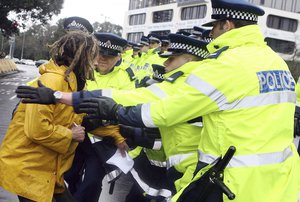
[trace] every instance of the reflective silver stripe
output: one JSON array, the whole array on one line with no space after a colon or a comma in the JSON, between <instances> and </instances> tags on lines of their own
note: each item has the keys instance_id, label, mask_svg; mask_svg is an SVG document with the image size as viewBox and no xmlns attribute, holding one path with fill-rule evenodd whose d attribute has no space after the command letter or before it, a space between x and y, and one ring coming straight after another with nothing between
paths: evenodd
<instances>
[{"instance_id":1,"label":"reflective silver stripe","mask_svg":"<svg viewBox=\"0 0 300 202\"><path fill-rule=\"evenodd\" d=\"M180 163L184 160L194 154L192 153L188 153L186 154L179 154L171 156L167 159L167 169L168 169L174 166L179 164Z\"/></svg>"},{"instance_id":2,"label":"reflective silver stripe","mask_svg":"<svg viewBox=\"0 0 300 202\"><path fill-rule=\"evenodd\" d=\"M92 135L94 136L89 136L91 143L94 144L95 143L103 140L103 138L99 137Z\"/></svg>"},{"instance_id":3,"label":"reflective silver stripe","mask_svg":"<svg viewBox=\"0 0 300 202\"><path fill-rule=\"evenodd\" d=\"M156 150L160 150L162 146L162 142L161 139L156 139L154 142L153 148L151 149Z\"/></svg>"},{"instance_id":4,"label":"reflective silver stripe","mask_svg":"<svg viewBox=\"0 0 300 202\"><path fill-rule=\"evenodd\" d=\"M163 90L156 85L154 84L151 85L146 88L149 90L158 97L161 98L163 98L167 96Z\"/></svg>"},{"instance_id":5,"label":"reflective silver stripe","mask_svg":"<svg viewBox=\"0 0 300 202\"><path fill-rule=\"evenodd\" d=\"M289 157L293 155L293 153L290 147L289 147L284 150L285 151L278 152L255 154L244 155L234 156L233 157L230 161L227 167L234 167L253 166L260 166L280 163L284 161ZM215 156L210 154L206 154L200 151L198 151L199 157L199 161L209 164L213 163L218 157Z\"/></svg>"},{"instance_id":6,"label":"reflective silver stripe","mask_svg":"<svg viewBox=\"0 0 300 202\"><path fill-rule=\"evenodd\" d=\"M276 92L260 94L255 96L247 96L240 100L235 100L234 102L230 103L228 101L226 96L212 85L193 74L191 74L187 79L185 82L191 86L204 94L209 97L216 102L220 110L226 110L244 108L248 108L267 105L272 104L287 103L285 102L295 103L296 101L296 93L292 91L276 91Z\"/></svg>"},{"instance_id":7,"label":"reflective silver stripe","mask_svg":"<svg viewBox=\"0 0 300 202\"><path fill-rule=\"evenodd\" d=\"M160 161L149 159L148 159L151 165L153 165L159 167L167 167L167 162L165 161Z\"/></svg>"},{"instance_id":8,"label":"reflective silver stripe","mask_svg":"<svg viewBox=\"0 0 300 202\"><path fill-rule=\"evenodd\" d=\"M199 127L203 127L203 123L201 122L196 122L189 124L195 126Z\"/></svg>"},{"instance_id":9,"label":"reflective silver stripe","mask_svg":"<svg viewBox=\"0 0 300 202\"><path fill-rule=\"evenodd\" d=\"M105 175L107 176L105 176L108 182L110 182L117 178L122 172L119 168L115 170L114 170L107 174Z\"/></svg>"},{"instance_id":10,"label":"reflective silver stripe","mask_svg":"<svg viewBox=\"0 0 300 202\"><path fill-rule=\"evenodd\" d=\"M172 196L172 194L170 190L166 189L156 189L151 187L141 179L135 169L131 169L131 171L130 171L133 177L146 194L152 196L162 196L166 198L168 198Z\"/></svg>"},{"instance_id":11,"label":"reflective silver stripe","mask_svg":"<svg viewBox=\"0 0 300 202\"><path fill-rule=\"evenodd\" d=\"M106 96L107 97L112 98L112 90L110 89L103 89L102 92L102 96Z\"/></svg>"},{"instance_id":12,"label":"reflective silver stripe","mask_svg":"<svg viewBox=\"0 0 300 202\"><path fill-rule=\"evenodd\" d=\"M156 128L156 126L153 121L151 115L150 108L151 104L149 103L144 103L146 104L142 104L141 110L141 114L142 120L145 126L148 127L152 128Z\"/></svg>"}]
</instances>

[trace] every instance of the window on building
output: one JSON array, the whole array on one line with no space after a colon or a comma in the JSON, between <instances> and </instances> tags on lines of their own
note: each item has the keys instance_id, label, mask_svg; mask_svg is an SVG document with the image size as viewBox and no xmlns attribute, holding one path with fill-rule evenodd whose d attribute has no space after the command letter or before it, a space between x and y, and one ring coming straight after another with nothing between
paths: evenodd
<instances>
[{"instance_id":1,"label":"window on building","mask_svg":"<svg viewBox=\"0 0 300 202\"><path fill-rule=\"evenodd\" d=\"M129 10L139 9L142 8L154 6L158 6L168 4L175 3L178 1L174 0L130 0L129 5Z\"/></svg>"},{"instance_id":2,"label":"window on building","mask_svg":"<svg viewBox=\"0 0 300 202\"><path fill-rule=\"evenodd\" d=\"M159 35L164 36L169 34L172 32L169 30L161 30L157 31L153 31L150 33Z\"/></svg>"},{"instance_id":3,"label":"window on building","mask_svg":"<svg viewBox=\"0 0 300 202\"><path fill-rule=\"evenodd\" d=\"M272 15L268 15L267 20L267 25L270 29L271 28L282 30L293 32L295 32L297 29L298 21L294 19L288 18Z\"/></svg>"},{"instance_id":4,"label":"window on building","mask_svg":"<svg viewBox=\"0 0 300 202\"><path fill-rule=\"evenodd\" d=\"M172 21L173 14L173 10L171 9L169 10L165 10L161 11L153 12L153 23L168 22Z\"/></svg>"},{"instance_id":5,"label":"window on building","mask_svg":"<svg viewBox=\"0 0 300 202\"><path fill-rule=\"evenodd\" d=\"M300 1L298 0L296 0L294 6L293 12L300 13Z\"/></svg>"},{"instance_id":6,"label":"window on building","mask_svg":"<svg viewBox=\"0 0 300 202\"><path fill-rule=\"evenodd\" d=\"M167 4L176 3L176 0L152 0L152 2L151 6L158 6Z\"/></svg>"},{"instance_id":7,"label":"window on building","mask_svg":"<svg viewBox=\"0 0 300 202\"><path fill-rule=\"evenodd\" d=\"M134 32L130 33L127 33L127 40L129 41L136 42L136 43L140 42L140 40L144 33L142 32Z\"/></svg>"},{"instance_id":8,"label":"window on building","mask_svg":"<svg viewBox=\"0 0 300 202\"><path fill-rule=\"evenodd\" d=\"M140 8L144 8L149 6L149 0L130 0L129 5L129 10L140 9Z\"/></svg>"},{"instance_id":9,"label":"window on building","mask_svg":"<svg viewBox=\"0 0 300 202\"><path fill-rule=\"evenodd\" d=\"M187 7L182 8L181 13L181 20L186 20L197 19L201 19L205 17L206 15L207 8L206 5L201 5L197 6Z\"/></svg>"},{"instance_id":10,"label":"window on building","mask_svg":"<svg viewBox=\"0 0 300 202\"><path fill-rule=\"evenodd\" d=\"M146 14L144 13L140 14L130 15L129 18L129 25L136 25L145 24Z\"/></svg>"},{"instance_id":11,"label":"window on building","mask_svg":"<svg viewBox=\"0 0 300 202\"><path fill-rule=\"evenodd\" d=\"M295 46L295 42L288 41L282 40L271 38L265 38L265 40L270 47L276 52L286 54L293 54L294 52Z\"/></svg>"}]
</instances>

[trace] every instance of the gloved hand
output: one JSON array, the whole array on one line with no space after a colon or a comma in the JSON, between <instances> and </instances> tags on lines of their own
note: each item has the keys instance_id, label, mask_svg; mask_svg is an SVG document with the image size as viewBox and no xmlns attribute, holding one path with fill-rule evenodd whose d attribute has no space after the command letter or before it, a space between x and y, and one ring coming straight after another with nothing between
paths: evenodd
<instances>
[{"instance_id":1,"label":"gloved hand","mask_svg":"<svg viewBox=\"0 0 300 202\"><path fill-rule=\"evenodd\" d=\"M137 146L141 146L146 148L153 149L154 144L156 140L156 139L160 139L160 133L158 129L156 128L138 128L124 125L120 125L120 132L122 136L126 138L126 140L127 144L131 147Z\"/></svg>"},{"instance_id":2,"label":"gloved hand","mask_svg":"<svg viewBox=\"0 0 300 202\"><path fill-rule=\"evenodd\" d=\"M114 100L108 97L106 97L102 96L102 97L95 98L91 98L83 99L83 101L79 104L78 111L80 113L85 113L89 114L85 118L96 119L113 120L117 121L116 113L119 108L123 106L118 104L114 101Z\"/></svg>"},{"instance_id":3,"label":"gloved hand","mask_svg":"<svg viewBox=\"0 0 300 202\"><path fill-rule=\"evenodd\" d=\"M96 129L97 128L101 126L103 126L102 120L100 119L89 119L85 117L84 117L81 125L84 127L85 127L85 131L88 132L89 132Z\"/></svg>"},{"instance_id":4,"label":"gloved hand","mask_svg":"<svg viewBox=\"0 0 300 202\"><path fill-rule=\"evenodd\" d=\"M43 85L39 79L38 81L38 85L39 87L37 88L29 86L18 86L18 87L15 92L16 93L18 98L23 98L22 102L24 103L28 103L47 104L55 104L56 102L54 95L54 90Z\"/></svg>"},{"instance_id":5,"label":"gloved hand","mask_svg":"<svg viewBox=\"0 0 300 202\"><path fill-rule=\"evenodd\" d=\"M140 128L124 125L121 124L120 127L120 132L123 137L128 138L142 137L153 138L151 139L161 138L159 129L157 128Z\"/></svg>"}]
</instances>

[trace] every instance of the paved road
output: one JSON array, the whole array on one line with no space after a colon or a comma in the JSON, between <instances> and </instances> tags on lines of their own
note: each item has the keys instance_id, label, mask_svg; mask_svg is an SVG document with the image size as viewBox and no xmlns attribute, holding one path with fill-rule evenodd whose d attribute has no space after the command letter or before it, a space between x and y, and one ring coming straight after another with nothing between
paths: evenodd
<instances>
[{"instance_id":1,"label":"paved road","mask_svg":"<svg viewBox=\"0 0 300 202\"><path fill-rule=\"evenodd\" d=\"M39 75L38 70L35 66L18 65L19 73L13 73L4 75L0 75L0 144L3 139L10 121L12 112L19 100L19 99L15 97L15 93L14 92L17 86L24 84L29 81L35 78ZM16 202L18 201L15 195L9 193L5 191L0 187L0 202Z\"/></svg>"}]
</instances>

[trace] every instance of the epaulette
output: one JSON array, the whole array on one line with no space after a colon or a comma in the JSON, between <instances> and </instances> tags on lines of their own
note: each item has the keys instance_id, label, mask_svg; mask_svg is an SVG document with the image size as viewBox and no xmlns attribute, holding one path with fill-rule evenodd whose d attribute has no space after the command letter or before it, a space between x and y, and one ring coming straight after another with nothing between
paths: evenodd
<instances>
[{"instance_id":1,"label":"epaulette","mask_svg":"<svg viewBox=\"0 0 300 202\"><path fill-rule=\"evenodd\" d=\"M126 69L126 71L128 74L130 78L130 81L136 80L134 79L136 78L134 73L132 69L129 67Z\"/></svg>"},{"instance_id":2,"label":"epaulette","mask_svg":"<svg viewBox=\"0 0 300 202\"><path fill-rule=\"evenodd\" d=\"M157 49L156 47L153 51L153 53L159 53L160 52L160 48L158 47Z\"/></svg>"},{"instance_id":3,"label":"epaulette","mask_svg":"<svg viewBox=\"0 0 300 202\"><path fill-rule=\"evenodd\" d=\"M214 58L218 58L221 53L225 51L230 47L228 46L226 46L222 48L215 52L211 54L207 57L209 59Z\"/></svg>"},{"instance_id":4,"label":"epaulette","mask_svg":"<svg viewBox=\"0 0 300 202\"><path fill-rule=\"evenodd\" d=\"M179 71L173 74L167 78L165 80L171 83L175 82L175 80L176 80L185 73L181 72L183 71Z\"/></svg>"}]
</instances>

